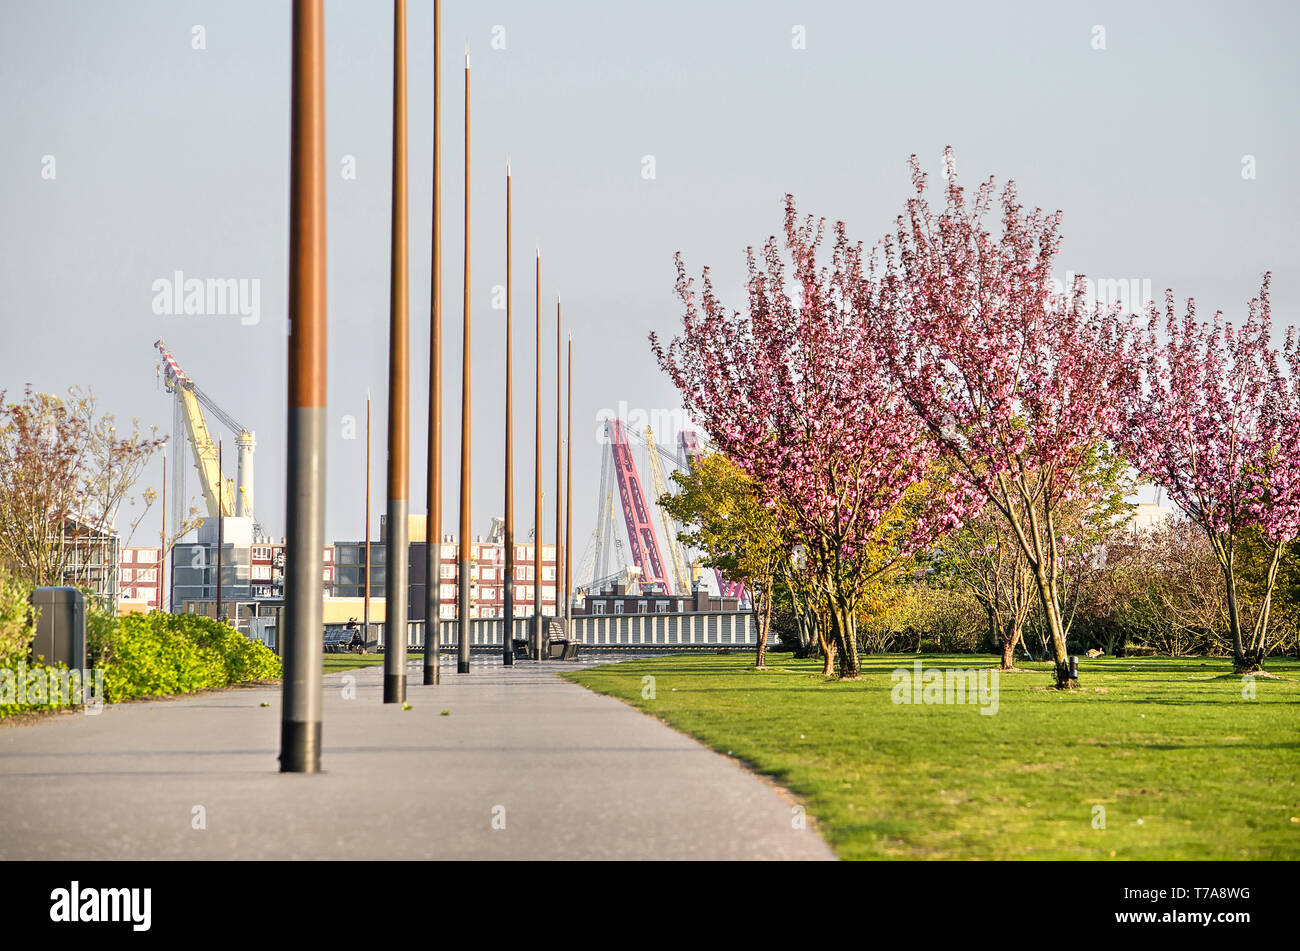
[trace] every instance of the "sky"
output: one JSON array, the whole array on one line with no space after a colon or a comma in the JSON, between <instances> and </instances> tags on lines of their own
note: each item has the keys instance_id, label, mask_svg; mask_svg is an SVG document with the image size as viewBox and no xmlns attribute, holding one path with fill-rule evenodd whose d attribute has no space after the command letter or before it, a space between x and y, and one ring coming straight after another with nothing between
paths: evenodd
<instances>
[{"instance_id":1,"label":"sky","mask_svg":"<svg viewBox=\"0 0 1300 951\"><path fill-rule=\"evenodd\" d=\"M800 211L846 222L851 236L872 243L889 230L909 193L908 155L937 174L944 145L952 145L962 179L1014 178L1024 203L1065 212L1059 269L1196 297L1202 311L1238 316L1272 269L1275 321L1295 323L1300 203L1296 3L1115 2L857 3L801 2L446 2L442 11L445 526L455 530L459 501L464 53L471 51L471 254L474 534L503 511L504 311L493 306L505 281L505 159L513 168L517 533L531 529L535 242L543 251L543 482L555 485L555 294L574 342L573 433L574 550L579 557L596 523L602 446L597 418L620 407L661 421L660 440L674 440L680 401L649 353L648 333L671 335L680 324L673 258L679 250L693 273L708 264L724 300L740 306L745 250L780 229L784 194L794 193ZM226 412L256 432L256 515L270 535L284 534L291 4L264 0L4 0L0 23L0 390L92 388L103 411L171 433L172 401L161 385L153 342L161 337L185 370ZM383 511L389 291L392 52L391 6L357 0L326 0L329 398L326 538L351 541L364 535L365 395L374 397L372 517ZM413 0L408 8L412 513L424 512L431 256L433 50L432 0ZM188 278L257 281L259 308L250 314L157 314L155 281ZM155 505L133 542L157 538L160 510ZM144 483L161 484L161 456L149 468ZM554 525L551 489L543 524Z\"/></svg>"}]
</instances>

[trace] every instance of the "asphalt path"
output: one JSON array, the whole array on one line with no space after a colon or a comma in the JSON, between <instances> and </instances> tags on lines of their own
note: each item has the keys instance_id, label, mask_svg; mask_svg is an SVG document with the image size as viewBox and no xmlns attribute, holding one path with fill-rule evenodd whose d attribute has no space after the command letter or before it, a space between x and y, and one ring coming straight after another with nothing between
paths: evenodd
<instances>
[{"instance_id":1,"label":"asphalt path","mask_svg":"<svg viewBox=\"0 0 1300 951\"><path fill-rule=\"evenodd\" d=\"M278 685L241 687L173 699L108 705L97 716L73 712L0 727L0 859L828 859L834 857L789 796L736 763L625 704L565 681L557 673L600 660L502 667L498 658L474 657L470 674L457 675L452 657L443 657L441 685L424 687L417 663L408 668L408 709L382 703L382 667L324 676L323 772L314 776L278 773L281 690Z\"/></svg>"}]
</instances>

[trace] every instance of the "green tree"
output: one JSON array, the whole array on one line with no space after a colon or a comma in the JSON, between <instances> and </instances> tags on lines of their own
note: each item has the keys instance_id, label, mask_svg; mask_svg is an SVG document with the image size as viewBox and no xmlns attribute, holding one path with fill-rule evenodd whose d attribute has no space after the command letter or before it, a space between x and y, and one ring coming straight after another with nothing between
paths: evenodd
<instances>
[{"instance_id":1,"label":"green tree","mask_svg":"<svg viewBox=\"0 0 1300 951\"><path fill-rule=\"evenodd\" d=\"M777 509L763 505L754 483L732 460L716 452L695 457L687 472L675 472L672 477L680 491L660 498L661 506L686 529L679 540L704 552L708 565L721 571L727 579L743 583L752 594L758 637L756 666L764 668L774 591L780 566L789 559L789 547Z\"/></svg>"},{"instance_id":2,"label":"green tree","mask_svg":"<svg viewBox=\"0 0 1300 951\"><path fill-rule=\"evenodd\" d=\"M0 391L0 563L33 585L78 584L86 579L72 575L75 565L88 563L90 558L77 558L78 548L93 546L112 531L122 507L141 505L126 533L127 542L157 495L151 488L136 498L132 492L150 458L166 442L153 431L143 435L136 420L128 432L118 433L113 415L99 413L93 395L73 388L66 399L35 391L29 384L20 402L6 402Z\"/></svg>"}]
</instances>

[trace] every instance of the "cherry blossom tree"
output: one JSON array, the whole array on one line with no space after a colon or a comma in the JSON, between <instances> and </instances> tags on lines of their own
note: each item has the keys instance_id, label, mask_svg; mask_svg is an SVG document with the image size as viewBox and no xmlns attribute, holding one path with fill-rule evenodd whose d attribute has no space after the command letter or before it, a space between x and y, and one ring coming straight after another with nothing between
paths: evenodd
<instances>
[{"instance_id":1,"label":"cherry blossom tree","mask_svg":"<svg viewBox=\"0 0 1300 951\"><path fill-rule=\"evenodd\" d=\"M915 192L885 243L886 266L881 290L889 327L879 338L880 351L907 403L925 425L954 481L1001 513L1028 564L1051 643L1058 687L1071 687L1061 586L1065 560L1058 520L1062 508L1078 494L1091 451L1119 427L1120 407L1137 379L1128 329L1116 314L1085 306L1082 277L1068 297L1053 290L1051 269L1059 251L1061 214L1023 208L1013 181L1001 192L1001 235L993 236L983 221L996 202L993 178L981 183L969 201L956 176L951 150L946 150L946 207L936 215L926 199L927 182L914 155L910 161Z\"/></svg>"},{"instance_id":2,"label":"cherry blossom tree","mask_svg":"<svg viewBox=\"0 0 1300 951\"><path fill-rule=\"evenodd\" d=\"M1188 299L1183 316L1178 318L1172 291L1166 291L1164 315L1152 304L1143 337L1142 392L1127 414L1123 442L1135 467L1169 492L1171 499L1206 533L1226 583L1228 617L1235 669L1244 673L1262 664L1273 590L1284 548L1300 534L1300 344L1291 328L1280 353L1271 346L1270 276L1265 274L1259 297L1249 301L1245 323L1236 328L1218 312L1209 323L1198 319L1194 299ZM1243 533L1257 530L1266 544L1266 568L1253 620L1247 625L1242 610L1241 546Z\"/></svg>"},{"instance_id":3,"label":"cherry blossom tree","mask_svg":"<svg viewBox=\"0 0 1300 951\"><path fill-rule=\"evenodd\" d=\"M829 266L819 266L817 258L826 230L824 221L798 220L792 196L786 196L784 243L791 265L788 282L785 256L775 236L768 239L760 256L748 248L747 310L728 312L717 297L706 268L698 294L678 255L677 293L685 308L682 333L665 346L652 334L651 343L658 362L679 389L686 409L717 445L756 484L767 504L789 514L790 529L824 598L841 678L860 675L855 614L866 583L900 567L920 543L957 523L956 507L939 507L933 515L914 501L934 448L870 341L881 329L882 286L864 261L861 245L851 244L841 222L834 227Z\"/></svg>"}]
</instances>

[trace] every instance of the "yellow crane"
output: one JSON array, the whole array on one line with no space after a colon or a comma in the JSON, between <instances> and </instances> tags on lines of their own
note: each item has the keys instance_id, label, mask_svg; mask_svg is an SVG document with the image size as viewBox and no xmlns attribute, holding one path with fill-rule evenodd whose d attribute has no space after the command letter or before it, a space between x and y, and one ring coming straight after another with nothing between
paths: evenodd
<instances>
[{"instance_id":1,"label":"yellow crane","mask_svg":"<svg viewBox=\"0 0 1300 951\"><path fill-rule=\"evenodd\" d=\"M167 391L175 395L198 471L208 515L213 518L236 515L253 518L253 451L255 447L254 434L227 414L184 373L175 358L159 338L154 345L162 356L163 378ZM221 474L218 462L218 448L210 433L202 413L203 406L208 409L235 434L238 457L238 488Z\"/></svg>"}]
</instances>

